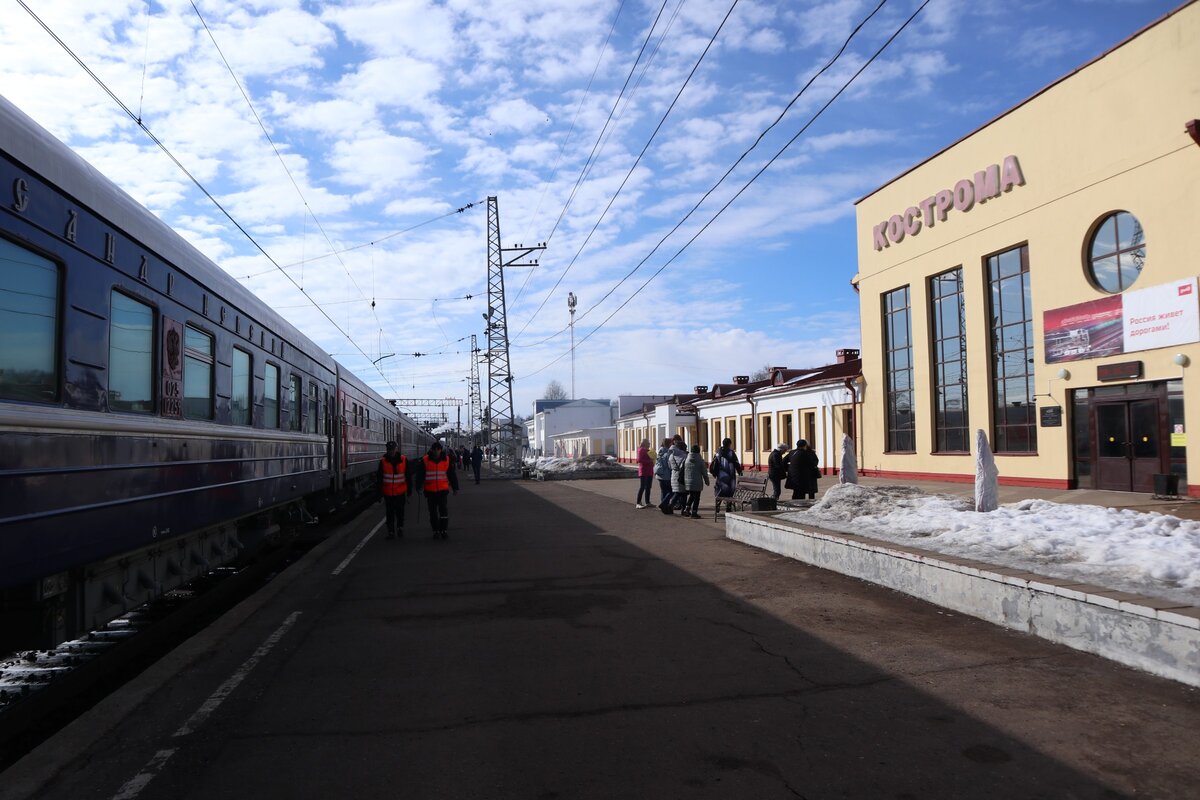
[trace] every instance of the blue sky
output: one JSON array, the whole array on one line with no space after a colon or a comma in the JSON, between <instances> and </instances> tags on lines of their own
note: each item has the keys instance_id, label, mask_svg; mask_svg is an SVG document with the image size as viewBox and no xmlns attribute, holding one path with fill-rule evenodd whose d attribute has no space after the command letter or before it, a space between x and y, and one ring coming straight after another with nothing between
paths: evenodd
<instances>
[{"instance_id":1,"label":"blue sky","mask_svg":"<svg viewBox=\"0 0 1200 800\"><path fill-rule=\"evenodd\" d=\"M516 412L526 414L552 379L571 389L567 293L578 295L575 395L583 397L682 392L771 365L802 367L831 362L836 348L859 346L858 302L849 282L856 271L854 201L1177 7L1175 0L934 0L792 144L785 146L921 4L920 0L785 2L749 0L388 0L318 3L283 0L187 2L27 0L27 4L169 148L271 256L263 256L15 0L0 0L0 93L58 136L387 397L466 397L471 333L486 347L486 196L497 196L503 244L549 242L535 270L511 270L505 277ZM658 252L653 249L758 138L873 11L844 52ZM782 149L777 159L713 222L718 210ZM709 226L676 259L666 264L705 224Z\"/></svg>"}]
</instances>

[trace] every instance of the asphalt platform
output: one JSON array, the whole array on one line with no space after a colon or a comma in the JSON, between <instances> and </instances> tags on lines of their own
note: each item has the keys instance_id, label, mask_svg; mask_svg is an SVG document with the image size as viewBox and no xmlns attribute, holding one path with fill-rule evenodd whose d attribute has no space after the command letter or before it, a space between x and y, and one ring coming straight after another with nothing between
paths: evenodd
<instances>
[{"instance_id":1,"label":"asphalt platform","mask_svg":"<svg viewBox=\"0 0 1200 800\"><path fill-rule=\"evenodd\" d=\"M190 640L0 776L0 798L628 798L1039 798L1194 797L1200 752L1200 691L725 539L723 523L633 509L636 480L566 482L486 481L451 498L450 540L434 541L411 505L405 539L382 538L382 507L374 506L209 629Z\"/></svg>"}]
</instances>

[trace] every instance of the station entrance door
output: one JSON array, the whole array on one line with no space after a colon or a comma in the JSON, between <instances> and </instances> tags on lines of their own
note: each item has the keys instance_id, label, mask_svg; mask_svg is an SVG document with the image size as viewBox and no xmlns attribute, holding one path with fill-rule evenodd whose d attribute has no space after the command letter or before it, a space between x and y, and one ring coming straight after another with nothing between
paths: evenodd
<instances>
[{"instance_id":1,"label":"station entrance door","mask_svg":"<svg viewBox=\"0 0 1200 800\"><path fill-rule=\"evenodd\" d=\"M1167 451L1164 445L1167 429L1167 423L1162 401L1157 396L1139 399L1094 401L1096 469L1095 474L1096 489L1104 490L1150 492L1154 490L1154 474L1165 472Z\"/></svg>"}]
</instances>

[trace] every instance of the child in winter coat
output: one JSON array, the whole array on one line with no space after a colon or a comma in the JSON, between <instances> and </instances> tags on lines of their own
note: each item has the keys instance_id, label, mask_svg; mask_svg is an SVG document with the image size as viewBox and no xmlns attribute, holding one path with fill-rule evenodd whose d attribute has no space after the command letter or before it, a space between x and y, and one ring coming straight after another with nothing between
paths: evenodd
<instances>
[{"instance_id":1,"label":"child in winter coat","mask_svg":"<svg viewBox=\"0 0 1200 800\"><path fill-rule=\"evenodd\" d=\"M685 461L684 470L684 485L687 492L687 501L682 515L694 518L699 518L698 508L701 495L705 486L709 484L709 475L707 466L700 452L700 445L692 445L690 453Z\"/></svg>"}]
</instances>

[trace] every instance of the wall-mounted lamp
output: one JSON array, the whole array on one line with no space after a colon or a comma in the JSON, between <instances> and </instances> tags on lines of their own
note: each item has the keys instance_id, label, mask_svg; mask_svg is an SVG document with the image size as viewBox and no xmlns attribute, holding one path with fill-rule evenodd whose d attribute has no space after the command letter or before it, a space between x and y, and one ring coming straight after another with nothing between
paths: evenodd
<instances>
[{"instance_id":1,"label":"wall-mounted lamp","mask_svg":"<svg viewBox=\"0 0 1200 800\"><path fill-rule=\"evenodd\" d=\"M1185 354L1179 353L1181 354L1176 354L1173 358L1173 363L1179 366L1183 367L1187 367L1190 363L1190 358Z\"/></svg>"},{"instance_id":2,"label":"wall-mounted lamp","mask_svg":"<svg viewBox=\"0 0 1200 800\"><path fill-rule=\"evenodd\" d=\"M1065 368L1060 368L1055 375L1056 379L1063 380L1070 380L1071 374L1069 370Z\"/></svg>"}]
</instances>

